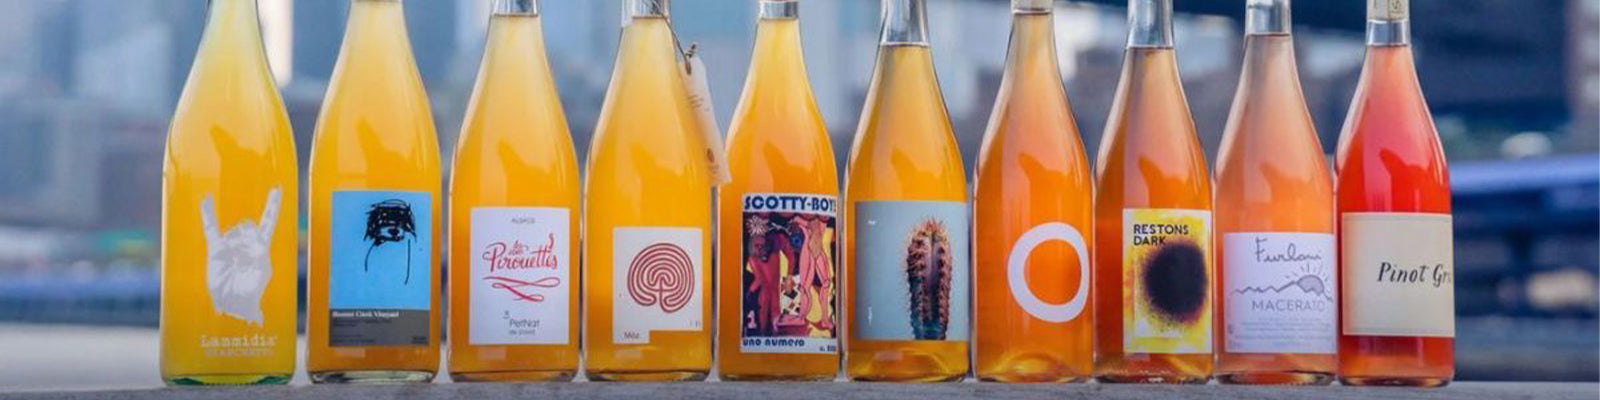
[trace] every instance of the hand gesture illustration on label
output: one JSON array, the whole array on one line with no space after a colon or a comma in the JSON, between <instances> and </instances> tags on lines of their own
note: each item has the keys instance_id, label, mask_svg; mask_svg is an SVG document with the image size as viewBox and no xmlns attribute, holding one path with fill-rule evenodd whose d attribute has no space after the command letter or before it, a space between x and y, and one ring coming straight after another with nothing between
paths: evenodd
<instances>
[{"instance_id":1,"label":"hand gesture illustration on label","mask_svg":"<svg viewBox=\"0 0 1600 400\"><path fill-rule=\"evenodd\" d=\"M264 323L260 300L272 274L270 255L271 240L281 202L281 190L275 187L268 193L262 214L259 221L244 220L231 227L225 232L220 232L213 199L208 196L201 203L200 210L207 251L206 282L213 305L217 313L237 318L258 326Z\"/></svg>"}]
</instances>

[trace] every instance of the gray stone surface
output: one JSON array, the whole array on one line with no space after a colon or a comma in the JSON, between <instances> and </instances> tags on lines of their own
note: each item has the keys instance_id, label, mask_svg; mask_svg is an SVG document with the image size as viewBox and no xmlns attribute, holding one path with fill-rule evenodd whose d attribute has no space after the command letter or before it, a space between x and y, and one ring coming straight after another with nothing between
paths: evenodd
<instances>
[{"instance_id":1,"label":"gray stone surface","mask_svg":"<svg viewBox=\"0 0 1600 400\"><path fill-rule=\"evenodd\" d=\"M1361 388L1343 387L1255 387L1208 385L1178 386L1086 384L1011 384L977 383L913 384L874 383L742 383L720 382L677 383L580 383L485 384L427 384L376 386L331 385L224 388L196 388L77 392L41 392L0 394L0 400L21 399L59 400L142 399L180 400L331 399L436 399L441 400L564 399L745 399L768 400L805 399L837 400L846 399L1088 399L1509 399L1576 399L1593 400L1600 397L1600 383L1501 383L1463 382L1436 389Z\"/></svg>"}]
</instances>

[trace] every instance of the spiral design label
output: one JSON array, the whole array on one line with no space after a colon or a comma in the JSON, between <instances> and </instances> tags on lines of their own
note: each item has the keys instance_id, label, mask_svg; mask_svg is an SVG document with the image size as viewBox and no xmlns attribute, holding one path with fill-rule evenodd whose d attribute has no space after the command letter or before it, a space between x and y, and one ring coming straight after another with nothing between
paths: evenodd
<instances>
[{"instance_id":1,"label":"spiral design label","mask_svg":"<svg viewBox=\"0 0 1600 400\"><path fill-rule=\"evenodd\" d=\"M668 243L655 243L641 250L631 261L626 279L628 292L633 301L643 306L658 306L663 312L672 313L682 309L692 297L695 287L693 265L689 255L679 246Z\"/></svg>"}]
</instances>

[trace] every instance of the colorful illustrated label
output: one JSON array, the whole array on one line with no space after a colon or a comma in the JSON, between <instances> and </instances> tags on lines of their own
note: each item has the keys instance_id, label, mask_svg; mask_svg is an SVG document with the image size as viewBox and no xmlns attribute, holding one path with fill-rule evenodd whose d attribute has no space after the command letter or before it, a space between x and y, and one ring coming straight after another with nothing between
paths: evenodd
<instances>
[{"instance_id":1,"label":"colorful illustrated label","mask_svg":"<svg viewBox=\"0 0 1600 400\"><path fill-rule=\"evenodd\" d=\"M571 283L570 250L570 211L565 208L530 207L479 207L471 210L471 245L469 296L469 344L479 345L564 344L569 343L569 292Z\"/></svg>"},{"instance_id":2,"label":"colorful illustrated label","mask_svg":"<svg viewBox=\"0 0 1600 400\"><path fill-rule=\"evenodd\" d=\"M261 299L272 275L271 244L281 205L281 190L275 187L267 193L260 219L256 221L246 219L228 227L226 231L220 230L213 200L209 195L200 204L200 213L207 253L206 276L206 286L214 309L217 313L241 320L256 327L264 326L264 316L261 305Z\"/></svg>"},{"instance_id":3,"label":"colorful illustrated label","mask_svg":"<svg viewBox=\"0 0 1600 400\"><path fill-rule=\"evenodd\" d=\"M432 299L431 286L435 265L432 252L433 236L431 193L416 191L352 191L337 191L332 194L329 268L330 346L426 346L429 342Z\"/></svg>"},{"instance_id":4,"label":"colorful illustrated label","mask_svg":"<svg viewBox=\"0 0 1600 400\"><path fill-rule=\"evenodd\" d=\"M742 266L741 351L747 353L794 353L831 354L837 351L836 299L837 199L831 196L762 193L746 195L743 200L742 228L743 250Z\"/></svg>"},{"instance_id":5,"label":"colorful illustrated label","mask_svg":"<svg viewBox=\"0 0 1600 400\"><path fill-rule=\"evenodd\" d=\"M853 322L855 337L865 340L968 340L970 327L970 286L968 205L962 202L920 201L867 201L854 203L856 217L853 227L856 236L854 297L856 309Z\"/></svg>"},{"instance_id":6,"label":"colorful illustrated label","mask_svg":"<svg viewBox=\"0 0 1600 400\"><path fill-rule=\"evenodd\" d=\"M1007 259L1007 280L1012 297L1022 309L1034 317L1047 322L1058 323L1072 320L1082 313L1088 300L1090 279L1089 270L1089 247L1081 232L1072 226L1062 222L1050 222L1036 226L1023 234L1015 242ZM1065 303L1057 304L1046 303L1033 292L1028 284L1026 272L1028 258L1038 246L1049 241L1061 241L1071 246L1078 255L1078 268L1080 272L1080 283L1073 297Z\"/></svg>"},{"instance_id":7,"label":"colorful illustrated label","mask_svg":"<svg viewBox=\"0 0 1600 400\"><path fill-rule=\"evenodd\" d=\"M1252 232L1227 234L1223 239L1225 324L1224 333L1227 351L1234 353L1271 353L1334 354L1337 350L1337 284L1335 276L1335 237L1326 233L1297 233Z\"/></svg>"},{"instance_id":8,"label":"colorful illustrated label","mask_svg":"<svg viewBox=\"0 0 1600 400\"><path fill-rule=\"evenodd\" d=\"M1124 349L1128 353L1177 354L1202 354L1212 352L1212 286L1211 212L1202 210L1168 209L1123 209L1123 289Z\"/></svg>"},{"instance_id":9,"label":"colorful illustrated label","mask_svg":"<svg viewBox=\"0 0 1600 400\"><path fill-rule=\"evenodd\" d=\"M703 231L698 228L661 228L632 227L628 228L615 228L613 240L613 342L620 344L649 344L651 331L698 331L703 329L703 298L700 294L704 282L700 282L705 270L702 251Z\"/></svg>"},{"instance_id":10,"label":"colorful illustrated label","mask_svg":"<svg viewBox=\"0 0 1600 400\"><path fill-rule=\"evenodd\" d=\"M1343 333L1347 335L1427 337L1455 337L1452 217L1448 214L1404 213L1343 213L1342 217L1341 244L1341 277L1343 285Z\"/></svg>"}]
</instances>

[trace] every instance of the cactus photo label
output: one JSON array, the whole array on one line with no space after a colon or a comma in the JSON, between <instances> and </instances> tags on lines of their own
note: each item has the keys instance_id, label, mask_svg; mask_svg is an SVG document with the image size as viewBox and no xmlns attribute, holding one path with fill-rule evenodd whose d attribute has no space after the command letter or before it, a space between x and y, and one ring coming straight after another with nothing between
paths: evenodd
<instances>
[{"instance_id":1,"label":"cactus photo label","mask_svg":"<svg viewBox=\"0 0 1600 400\"><path fill-rule=\"evenodd\" d=\"M854 254L856 283L852 293L855 297L854 332L857 338L868 340L967 340L969 336L970 286L968 206L962 202L922 201L867 201L856 203L854 228L857 241Z\"/></svg>"}]
</instances>

